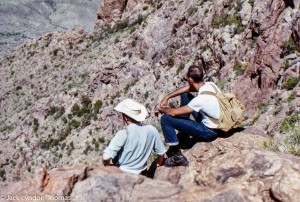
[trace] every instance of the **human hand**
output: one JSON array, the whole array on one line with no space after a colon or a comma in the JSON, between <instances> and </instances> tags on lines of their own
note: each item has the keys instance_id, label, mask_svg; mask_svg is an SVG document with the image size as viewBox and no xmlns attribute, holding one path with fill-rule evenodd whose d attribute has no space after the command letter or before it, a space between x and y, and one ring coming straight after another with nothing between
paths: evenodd
<instances>
[{"instance_id":1,"label":"human hand","mask_svg":"<svg viewBox=\"0 0 300 202\"><path fill-rule=\"evenodd\" d=\"M160 113L158 109L155 109L154 112L154 116L157 117L158 117L159 113Z\"/></svg>"},{"instance_id":2,"label":"human hand","mask_svg":"<svg viewBox=\"0 0 300 202\"><path fill-rule=\"evenodd\" d=\"M160 106L161 108L165 108L168 107L168 100L169 99L165 98L161 101Z\"/></svg>"}]
</instances>

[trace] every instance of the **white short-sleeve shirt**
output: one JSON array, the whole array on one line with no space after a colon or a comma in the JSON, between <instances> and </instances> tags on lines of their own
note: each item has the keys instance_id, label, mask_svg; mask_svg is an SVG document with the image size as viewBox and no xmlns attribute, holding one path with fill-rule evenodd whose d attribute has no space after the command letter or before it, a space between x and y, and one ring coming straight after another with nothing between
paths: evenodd
<instances>
[{"instance_id":1,"label":"white short-sleeve shirt","mask_svg":"<svg viewBox=\"0 0 300 202\"><path fill-rule=\"evenodd\" d=\"M220 92L220 89L212 82L205 82L205 83L199 90L198 95L189 102L187 106L194 110L194 111L199 112L202 114L202 118L201 122L206 126L210 128L216 128L219 126L218 125L212 122L207 116L207 115L215 119L219 119L220 117L220 106L218 101L216 97L212 95L201 95L201 93L205 91L209 91L215 93L216 93L213 86Z\"/></svg>"}]
</instances>

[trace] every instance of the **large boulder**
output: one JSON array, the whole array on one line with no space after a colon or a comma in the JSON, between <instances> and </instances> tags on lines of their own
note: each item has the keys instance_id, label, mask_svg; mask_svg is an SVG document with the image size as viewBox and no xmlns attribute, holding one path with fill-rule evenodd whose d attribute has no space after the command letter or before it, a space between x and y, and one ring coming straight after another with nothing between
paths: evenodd
<instances>
[{"instance_id":1,"label":"large boulder","mask_svg":"<svg viewBox=\"0 0 300 202\"><path fill-rule=\"evenodd\" d=\"M188 191L188 193L194 192L190 196L192 201L196 201L202 199L208 199L214 201L224 200L225 201L231 200L244 201L270 201L274 200L285 201L296 201L299 196L298 190L300 189L299 181L300 177L300 159L292 156L280 155L262 150L263 145L266 140L265 137L243 133L238 133L228 138L220 138L213 142L196 144L193 148L184 152L190 162L189 167L180 167L170 168L162 167L157 170L154 178L168 181L174 184L182 184L195 186L193 191Z\"/></svg>"},{"instance_id":2,"label":"large boulder","mask_svg":"<svg viewBox=\"0 0 300 202\"><path fill-rule=\"evenodd\" d=\"M184 152L190 162L189 167L177 167L171 168L161 167L156 170L154 180L143 176L125 173L114 167L109 167L101 168L97 166L79 166L56 168L49 171L42 169L38 169L34 177L25 181L21 182L12 183L6 186L0 187L0 194L13 196L24 197L37 196L41 197L60 196L61 201L71 199L71 201L151 201L261 201L297 201L300 196L299 192L300 188L300 159L295 157L268 152L261 149L262 145L266 138L256 135L252 135L244 133L238 133L230 137L220 138L214 142L206 143L198 143L191 149Z\"/></svg>"}]
</instances>

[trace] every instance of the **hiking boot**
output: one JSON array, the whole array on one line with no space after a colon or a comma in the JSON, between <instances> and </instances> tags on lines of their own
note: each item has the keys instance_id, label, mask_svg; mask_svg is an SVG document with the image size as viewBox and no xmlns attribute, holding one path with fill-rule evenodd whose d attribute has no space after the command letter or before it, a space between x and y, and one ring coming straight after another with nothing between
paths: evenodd
<instances>
[{"instance_id":1,"label":"hiking boot","mask_svg":"<svg viewBox=\"0 0 300 202\"><path fill-rule=\"evenodd\" d=\"M169 148L166 152L166 154L168 158L174 156L175 154L174 150L173 152L172 149Z\"/></svg>"},{"instance_id":2,"label":"hiking boot","mask_svg":"<svg viewBox=\"0 0 300 202\"><path fill-rule=\"evenodd\" d=\"M171 157L167 158L164 163L164 164L166 167L181 166L187 166L189 163L185 156L180 152L175 154Z\"/></svg>"}]
</instances>

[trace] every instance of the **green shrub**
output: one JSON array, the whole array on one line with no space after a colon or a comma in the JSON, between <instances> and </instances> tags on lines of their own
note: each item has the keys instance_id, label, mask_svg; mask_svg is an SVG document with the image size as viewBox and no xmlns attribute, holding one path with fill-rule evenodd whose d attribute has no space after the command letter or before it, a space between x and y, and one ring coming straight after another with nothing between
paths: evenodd
<instances>
[{"instance_id":1,"label":"green shrub","mask_svg":"<svg viewBox=\"0 0 300 202\"><path fill-rule=\"evenodd\" d=\"M65 108L63 107L57 107L55 115L55 117L53 118L57 119L62 116L65 112Z\"/></svg>"},{"instance_id":2,"label":"green shrub","mask_svg":"<svg viewBox=\"0 0 300 202\"><path fill-rule=\"evenodd\" d=\"M182 63L180 63L176 71L177 76L184 68L186 66Z\"/></svg>"},{"instance_id":3,"label":"green shrub","mask_svg":"<svg viewBox=\"0 0 300 202\"><path fill-rule=\"evenodd\" d=\"M300 120L298 116L298 121L296 121L296 124L292 125L291 125L287 128L289 135L284 139L283 144L284 144L286 149L288 152L289 153L296 156L300 156L300 131L299 122ZM289 124L293 124L292 122ZM298 114L299 116L299 113Z\"/></svg>"},{"instance_id":4,"label":"green shrub","mask_svg":"<svg viewBox=\"0 0 300 202\"><path fill-rule=\"evenodd\" d=\"M101 108L103 104L104 103L100 100L97 100L94 104L94 112L97 113L98 113Z\"/></svg>"},{"instance_id":5,"label":"green shrub","mask_svg":"<svg viewBox=\"0 0 300 202\"><path fill-rule=\"evenodd\" d=\"M107 138L106 140L105 138L105 144L104 142L105 146L108 146L111 140L112 139Z\"/></svg>"},{"instance_id":6,"label":"green shrub","mask_svg":"<svg viewBox=\"0 0 300 202\"><path fill-rule=\"evenodd\" d=\"M144 11L148 9L148 6L146 5L142 7L144 8L143 9Z\"/></svg>"},{"instance_id":7,"label":"green shrub","mask_svg":"<svg viewBox=\"0 0 300 202\"><path fill-rule=\"evenodd\" d=\"M119 32L117 31L123 30L128 27L128 20L122 20L124 21L120 21L115 24L113 28L114 32Z\"/></svg>"},{"instance_id":8,"label":"green shrub","mask_svg":"<svg viewBox=\"0 0 300 202\"><path fill-rule=\"evenodd\" d=\"M291 116L286 118L282 121L280 125L279 130L281 133L284 132L288 132L293 130L295 126L295 124L299 122L300 120L299 116L299 112L297 113L296 113Z\"/></svg>"},{"instance_id":9,"label":"green shrub","mask_svg":"<svg viewBox=\"0 0 300 202\"><path fill-rule=\"evenodd\" d=\"M279 152L279 145L278 141L273 138L271 139L270 140L263 143L263 145L264 149L269 150L275 152Z\"/></svg>"},{"instance_id":10,"label":"green shrub","mask_svg":"<svg viewBox=\"0 0 300 202\"><path fill-rule=\"evenodd\" d=\"M87 114L90 113L91 109L90 105L88 106L84 106L81 108L79 113L81 117L83 114Z\"/></svg>"},{"instance_id":11,"label":"green shrub","mask_svg":"<svg viewBox=\"0 0 300 202\"><path fill-rule=\"evenodd\" d=\"M287 90L291 90L299 83L300 79L296 77L292 77L294 78L288 78L287 80L282 83L282 88Z\"/></svg>"},{"instance_id":12,"label":"green shrub","mask_svg":"<svg viewBox=\"0 0 300 202\"><path fill-rule=\"evenodd\" d=\"M255 0L248 0L248 3L252 6L250 7L254 7L254 4Z\"/></svg>"},{"instance_id":13,"label":"green shrub","mask_svg":"<svg viewBox=\"0 0 300 202\"><path fill-rule=\"evenodd\" d=\"M33 128L34 132L38 132L37 131L39 127L39 124L38 119L34 118L33 123Z\"/></svg>"},{"instance_id":14,"label":"green shrub","mask_svg":"<svg viewBox=\"0 0 300 202\"><path fill-rule=\"evenodd\" d=\"M174 66L174 59L172 57L168 57L167 62L168 66Z\"/></svg>"},{"instance_id":15,"label":"green shrub","mask_svg":"<svg viewBox=\"0 0 300 202\"><path fill-rule=\"evenodd\" d=\"M235 24L239 27L243 26L242 25L242 22L240 18L235 16L236 15L229 15L225 13L226 14L219 15L221 16L216 16L213 20L212 24L214 28L218 28L223 27L227 25L230 25Z\"/></svg>"},{"instance_id":16,"label":"green shrub","mask_svg":"<svg viewBox=\"0 0 300 202\"><path fill-rule=\"evenodd\" d=\"M207 44L200 46L200 48L199 49L201 53L205 52L208 48L209 50L209 46Z\"/></svg>"},{"instance_id":17,"label":"green shrub","mask_svg":"<svg viewBox=\"0 0 300 202\"><path fill-rule=\"evenodd\" d=\"M62 141L66 139L67 137L71 132L71 127L67 126L69 127L67 127L60 132L59 137L59 141Z\"/></svg>"},{"instance_id":18,"label":"green shrub","mask_svg":"<svg viewBox=\"0 0 300 202\"><path fill-rule=\"evenodd\" d=\"M80 122L74 119L73 119L68 123L68 127L69 126L74 129L79 127L80 126Z\"/></svg>"},{"instance_id":19,"label":"green shrub","mask_svg":"<svg viewBox=\"0 0 300 202\"><path fill-rule=\"evenodd\" d=\"M297 132L293 134L290 138L291 142L294 144L300 145L300 132L299 134L300 131L295 131Z\"/></svg>"},{"instance_id":20,"label":"green shrub","mask_svg":"<svg viewBox=\"0 0 300 202\"><path fill-rule=\"evenodd\" d=\"M59 141L60 140L51 138L47 140L46 139L43 143L42 141L41 148L44 149L49 150L51 148L55 146L59 145Z\"/></svg>"},{"instance_id":21,"label":"green shrub","mask_svg":"<svg viewBox=\"0 0 300 202\"><path fill-rule=\"evenodd\" d=\"M6 179L6 173L4 169L0 169L0 176L3 180L4 182Z\"/></svg>"},{"instance_id":22,"label":"green shrub","mask_svg":"<svg viewBox=\"0 0 300 202\"><path fill-rule=\"evenodd\" d=\"M119 42L120 42L119 37L116 37L114 41L115 44Z\"/></svg>"},{"instance_id":23,"label":"green shrub","mask_svg":"<svg viewBox=\"0 0 300 202\"><path fill-rule=\"evenodd\" d=\"M74 149L74 144L72 140L71 142L67 147L67 155L70 156L70 155Z\"/></svg>"},{"instance_id":24,"label":"green shrub","mask_svg":"<svg viewBox=\"0 0 300 202\"><path fill-rule=\"evenodd\" d=\"M187 16L190 16L196 12L197 12L198 8L194 6L191 6L188 10L187 8L186 14L187 12Z\"/></svg>"},{"instance_id":25,"label":"green shrub","mask_svg":"<svg viewBox=\"0 0 300 202\"><path fill-rule=\"evenodd\" d=\"M257 37L252 37L251 43L250 46L252 48L256 47L257 41Z\"/></svg>"},{"instance_id":26,"label":"green shrub","mask_svg":"<svg viewBox=\"0 0 300 202\"><path fill-rule=\"evenodd\" d=\"M286 70L290 67L289 61L287 60L285 60L284 67L285 71Z\"/></svg>"},{"instance_id":27,"label":"green shrub","mask_svg":"<svg viewBox=\"0 0 300 202\"><path fill-rule=\"evenodd\" d=\"M14 130L15 128L15 127L11 125L10 126L4 125L6 126L1 127L0 132L8 132L8 133Z\"/></svg>"},{"instance_id":28,"label":"green shrub","mask_svg":"<svg viewBox=\"0 0 300 202\"><path fill-rule=\"evenodd\" d=\"M157 5L157 9L160 9L163 5L162 1L161 3L160 1Z\"/></svg>"},{"instance_id":29,"label":"green shrub","mask_svg":"<svg viewBox=\"0 0 300 202\"><path fill-rule=\"evenodd\" d=\"M132 34L136 29L136 27L131 27L130 30L130 34Z\"/></svg>"},{"instance_id":30,"label":"green shrub","mask_svg":"<svg viewBox=\"0 0 300 202\"><path fill-rule=\"evenodd\" d=\"M98 138L98 142L105 143L105 138L102 136Z\"/></svg>"},{"instance_id":31,"label":"green shrub","mask_svg":"<svg viewBox=\"0 0 300 202\"><path fill-rule=\"evenodd\" d=\"M17 86L16 89L16 91L21 90L22 90L22 86Z\"/></svg>"},{"instance_id":32,"label":"green shrub","mask_svg":"<svg viewBox=\"0 0 300 202\"><path fill-rule=\"evenodd\" d=\"M136 46L136 41L134 39L131 43L131 46L134 47Z\"/></svg>"},{"instance_id":33,"label":"green shrub","mask_svg":"<svg viewBox=\"0 0 300 202\"><path fill-rule=\"evenodd\" d=\"M84 116L81 122L81 127L83 128L89 125L90 125L90 117L88 116Z\"/></svg>"},{"instance_id":34,"label":"green shrub","mask_svg":"<svg viewBox=\"0 0 300 202\"><path fill-rule=\"evenodd\" d=\"M267 110L268 106L268 102L262 102L260 103L258 108L259 108L260 113L265 113Z\"/></svg>"},{"instance_id":35,"label":"green shrub","mask_svg":"<svg viewBox=\"0 0 300 202\"><path fill-rule=\"evenodd\" d=\"M147 99L149 95L149 92L147 90L144 95L144 98Z\"/></svg>"},{"instance_id":36,"label":"green shrub","mask_svg":"<svg viewBox=\"0 0 300 202\"><path fill-rule=\"evenodd\" d=\"M235 71L237 76L239 76L243 74L246 68L246 65L243 65L241 62L237 61L236 62L233 67L234 72Z\"/></svg>"},{"instance_id":37,"label":"green shrub","mask_svg":"<svg viewBox=\"0 0 300 202\"><path fill-rule=\"evenodd\" d=\"M129 88L130 88L135 85L138 81L138 79L133 80L131 83L130 83L125 86L124 91L125 93L128 92ZM119 96L120 95L116 96L119 97ZM118 91L117 93L119 93Z\"/></svg>"},{"instance_id":38,"label":"green shrub","mask_svg":"<svg viewBox=\"0 0 300 202\"><path fill-rule=\"evenodd\" d=\"M236 8L235 6L236 12L240 12L242 10L243 6L243 2L239 0L236 2Z\"/></svg>"},{"instance_id":39,"label":"green shrub","mask_svg":"<svg viewBox=\"0 0 300 202\"><path fill-rule=\"evenodd\" d=\"M80 108L78 104L76 103L75 102L71 109L72 114L75 115L79 115L80 113Z\"/></svg>"},{"instance_id":40,"label":"green shrub","mask_svg":"<svg viewBox=\"0 0 300 202\"><path fill-rule=\"evenodd\" d=\"M80 101L81 99L81 104L85 107L89 107L90 104L91 106L91 100L88 96L84 95L82 95Z\"/></svg>"},{"instance_id":41,"label":"green shrub","mask_svg":"<svg viewBox=\"0 0 300 202\"><path fill-rule=\"evenodd\" d=\"M209 11L209 9L205 9L204 14L205 16Z\"/></svg>"},{"instance_id":42,"label":"green shrub","mask_svg":"<svg viewBox=\"0 0 300 202\"><path fill-rule=\"evenodd\" d=\"M290 102L296 98L296 93L294 91L288 96L287 101L288 102Z\"/></svg>"},{"instance_id":43,"label":"green shrub","mask_svg":"<svg viewBox=\"0 0 300 202\"><path fill-rule=\"evenodd\" d=\"M94 138L93 137L92 143L95 147L95 151L99 151L99 147L100 145L98 141Z\"/></svg>"},{"instance_id":44,"label":"green shrub","mask_svg":"<svg viewBox=\"0 0 300 202\"><path fill-rule=\"evenodd\" d=\"M298 156L299 158L300 154L300 148L292 148L288 150L288 153L293 154L291 155Z\"/></svg>"},{"instance_id":45,"label":"green shrub","mask_svg":"<svg viewBox=\"0 0 300 202\"><path fill-rule=\"evenodd\" d=\"M90 143L86 143L86 147L84 151L84 154L87 155L89 151L92 151L92 147L88 144Z\"/></svg>"},{"instance_id":46,"label":"green shrub","mask_svg":"<svg viewBox=\"0 0 300 202\"><path fill-rule=\"evenodd\" d=\"M296 45L293 38L292 37L291 35L288 40L284 41L282 45L281 46L282 50L283 48L283 54L286 55L293 53L296 51Z\"/></svg>"},{"instance_id":47,"label":"green shrub","mask_svg":"<svg viewBox=\"0 0 300 202\"><path fill-rule=\"evenodd\" d=\"M57 107L53 105L54 106L50 106L50 109L47 110L47 116L50 116L54 114L58 111L58 107Z\"/></svg>"}]
</instances>

